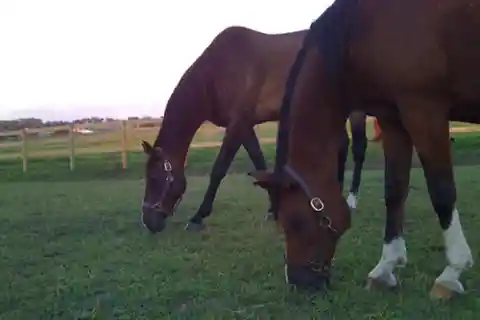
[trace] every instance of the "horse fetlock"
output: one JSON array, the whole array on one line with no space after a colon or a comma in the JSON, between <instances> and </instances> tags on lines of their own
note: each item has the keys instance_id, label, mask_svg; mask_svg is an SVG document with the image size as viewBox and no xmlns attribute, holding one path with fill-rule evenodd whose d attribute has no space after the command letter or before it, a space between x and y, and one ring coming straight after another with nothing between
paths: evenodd
<instances>
[{"instance_id":1,"label":"horse fetlock","mask_svg":"<svg viewBox=\"0 0 480 320\"><path fill-rule=\"evenodd\" d=\"M268 212L265 216L265 220L267 221L271 221L275 220L274 216L272 212Z\"/></svg>"},{"instance_id":2,"label":"horse fetlock","mask_svg":"<svg viewBox=\"0 0 480 320\"><path fill-rule=\"evenodd\" d=\"M368 281L373 281L383 283L390 287L397 285L397 281L396 277L393 272L396 266L396 261L391 261L381 260L370 272L368 275Z\"/></svg>"},{"instance_id":3,"label":"horse fetlock","mask_svg":"<svg viewBox=\"0 0 480 320\"><path fill-rule=\"evenodd\" d=\"M204 230L206 227L206 226L203 221L198 222L190 220L186 225L185 228L186 231L197 232Z\"/></svg>"},{"instance_id":4,"label":"horse fetlock","mask_svg":"<svg viewBox=\"0 0 480 320\"><path fill-rule=\"evenodd\" d=\"M194 216L191 220L195 222L200 222L205 218L209 216L213 210L213 209L212 205L204 205L202 204Z\"/></svg>"},{"instance_id":5,"label":"horse fetlock","mask_svg":"<svg viewBox=\"0 0 480 320\"><path fill-rule=\"evenodd\" d=\"M403 238L399 237L394 239L389 243L383 245L381 258L377 265L372 269L368 275L368 279L375 280L375 281L385 283L388 287L397 286L397 280L393 272L397 267L404 267L407 263L407 258L405 242Z\"/></svg>"},{"instance_id":6,"label":"horse fetlock","mask_svg":"<svg viewBox=\"0 0 480 320\"><path fill-rule=\"evenodd\" d=\"M350 192L347 198L347 203L350 209L356 209L357 207L357 196L353 193Z\"/></svg>"},{"instance_id":7,"label":"horse fetlock","mask_svg":"<svg viewBox=\"0 0 480 320\"><path fill-rule=\"evenodd\" d=\"M398 284L397 278L393 272L385 272L376 277L370 277L370 275L367 279L366 286L365 286L367 290L377 287L395 288Z\"/></svg>"},{"instance_id":8,"label":"horse fetlock","mask_svg":"<svg viewBox=\"0 0 480 320\"><path fill-rule=\"evenodd\" d=\"M465 244L464 246L461 245L447 249L447 260L450 266L458 270L463 271L472 267L474 263L472 254L469 246Z\"/></svg>"},{"instance_id":9,"label":"horse fetlock","mask_svg":"<svg viewBox=\"0 0 480 320\"><path fill-rule=\"evenodd\" d=\"M471 250L467 242L463 232L463 229L460 223L458 211L454 210L449 228L445 230L443 234L446 251L446 255L449 266L446 269L450 267L453 270L458 270L460 273L464 270L473 266L473 259L472 255Z\"/></svg>"}]
</instances>

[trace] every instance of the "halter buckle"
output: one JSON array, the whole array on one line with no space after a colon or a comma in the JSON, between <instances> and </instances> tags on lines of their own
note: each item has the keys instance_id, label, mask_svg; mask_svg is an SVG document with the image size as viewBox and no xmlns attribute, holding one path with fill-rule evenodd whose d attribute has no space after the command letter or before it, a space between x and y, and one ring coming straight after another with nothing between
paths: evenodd
<instances>
[{"instance_id":1,"label":"halter buckle","mask_svg":"<svg viewBox=\"0 0 480 320\"><path fill-rule=\"evenodd\" d=\"M172 167L170 161L165 161L164 164L164 169L166 172L170 172L172 171Z\"/></svg>"},{"instance_id":2,"label":"halter buckle","mask_svg":"<svg viewBox=\"0 0 480 320\"><path fill-rule=\"evenodd\" d=\"M310 205L312 209L316 212L320 212L323 211L325 206L322 200L318 197L313 197L310 201Z\"/></svg>"}]
</instances>

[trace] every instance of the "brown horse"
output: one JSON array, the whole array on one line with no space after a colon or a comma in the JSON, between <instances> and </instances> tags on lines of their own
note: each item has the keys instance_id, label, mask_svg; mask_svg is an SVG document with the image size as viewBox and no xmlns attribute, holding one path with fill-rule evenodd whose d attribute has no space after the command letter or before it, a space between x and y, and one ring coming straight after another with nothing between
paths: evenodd
<instances>
[{"instance_id":1,"label":"brown horse","mask_svg":"<svg viewBox=\"0 0 480 320\"><path fill-rule=\"evenodd\" d=\"M407 262L405 242L403 238L404 207L408 192L413 146L415 147L422 164L431 201L443 232L447 266L435 282L431 292L432 297L443 298L465 290L459 279L462 272L473 265L472 253L465 238L455 204L456 195L449 136L449 120L480 123L480 0L367 0L336 0L311 26L288 77L280 119L279 131L285 126L282 122L289 123L288 140L279 141L276 147L288 153L285 162L278 163L274 175L263 172L254 173L257 185L280 192L277 206L281 223L286 235L286 267L287 281L298 286L319 289L328 284L329 270L338 240L350 226L350 214L335 177L337 163L335 159L346 117L351 111L347 106L353 106L378 118L382 129L382 138L385 156L385 191L386 219L384 240L381 259L368 275L368 284L379 283L392 287L398 285L393 269ZM289 115L290 99L293 111Z\"/></svg>"},{"instance_id":2,"label":"brown horse","mask_svg":"<svg viewBox=\"0 0 480 320\"><path fill-rule=\"evenodd\" d=\"M185 73L174 90L167 104L162 126L153 146L145 142L141 143L148 156L146 167L146 186L142 209L142 221L151 232L158 232L164 229L166 217L173 213L186 188L186 182L183 165L193 136L204 121L209 121L218 126L227 128L221 147L210 176L210 181L202 203L187 225L187 230L200 230L204 228L203 219L210 215L218 188L240 146L244 146L257 170L265 170L267 166L254 130L254 125L278 119L280 103L283 92L285 79L306 34L308 30L275 35L264 34L253 30L241 27L229 27L219 34ZM351 115L352 149L355 165L349 196L351 207L355 206L367 141L365 131L365 113L358 112ZM348 139L344 130L344 147L340 157L339 181L343 182L343 169L347 155Z\"/></svg>"}]
</instances>

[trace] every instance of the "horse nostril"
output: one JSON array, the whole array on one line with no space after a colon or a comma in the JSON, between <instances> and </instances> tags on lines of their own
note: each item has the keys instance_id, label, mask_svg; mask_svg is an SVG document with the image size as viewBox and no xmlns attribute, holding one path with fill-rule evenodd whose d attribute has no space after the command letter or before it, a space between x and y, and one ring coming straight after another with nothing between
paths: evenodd
<instances>
[{"instance_id":1,"label":"horse nostril","mask_svg":"<svg viewBox=\"0 0 480 320\"><path fill-rule=\"evenodd\" d=\"M153 207L149 204L151 203L145 202L143 200L141 207L143 212L143 210L146 210L150 209Z\"/></svg>"},{"instance_id":2,"label":"horse nostril","mask_svg":"<svg viewBox=\"0 0 480 320\"><path fill-rule=\"evenodd\" d=\"M147 228L151 233L155 233L163 231L166 225L166 215L162 212L156 210L146 203L142 204L142 222L143 226Z\"/></svg>"}]
</instances>

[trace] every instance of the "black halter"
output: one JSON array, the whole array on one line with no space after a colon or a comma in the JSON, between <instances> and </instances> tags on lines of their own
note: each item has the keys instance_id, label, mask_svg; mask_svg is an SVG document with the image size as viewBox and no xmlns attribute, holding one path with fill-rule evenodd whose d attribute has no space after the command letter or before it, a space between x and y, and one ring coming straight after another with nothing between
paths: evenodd
<instances>
[{"instance_id":1,"label":"black halter","mask_svg":"<svg viewBox=\"0 0 480 320\"><path fill-rule=\"evenodd\" d=\"M159 200L151 206L151 209L154 209L155 211L164 212L163 203L164 199L170 190L173 183L175 179L174 178L171 162L169 160L165 159L163 162L163 168L166 174L166 177L164 183L164 187L162 191L162 193ZM172 210L172 214L173 212L174 214L177 207L181 201L182 197L180 197L175 204Z\"/></svg>"},{"instance_id":2,"label":"black halter","mask_svg":"<svg viewBox=\"0 0 480 320\"><path fill-rule=\"evenodd\" d=\"M332 221L328 216L323 213L325 206L323 201L318 197L313 195L310 189L306 183L298 173L292 168L288 165L285 165L284 168L285 172L292 178L293 178L310 200L309 202L310 206L314 212L319 213L315 216L319 222L319 225L324 228L328 229L337 235L338 231L332 226Z\"/></svg>"}]
</instances>

